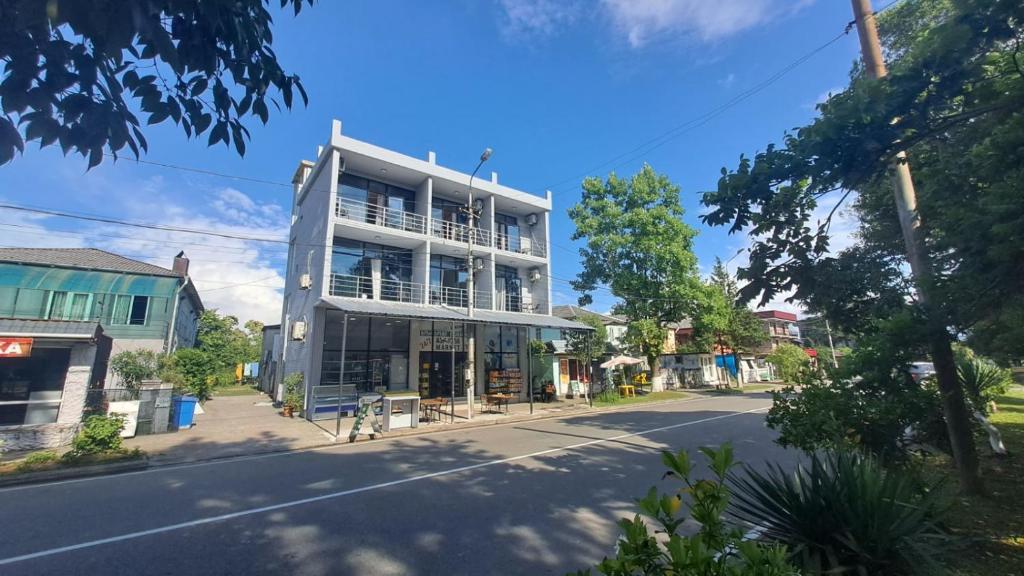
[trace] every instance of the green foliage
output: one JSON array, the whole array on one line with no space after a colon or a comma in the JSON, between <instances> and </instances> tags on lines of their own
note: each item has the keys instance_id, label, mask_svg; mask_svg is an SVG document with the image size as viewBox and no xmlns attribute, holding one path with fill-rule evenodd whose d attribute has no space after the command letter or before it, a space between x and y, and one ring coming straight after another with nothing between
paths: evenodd
<instances>
[{"instance_id":1,"label":"green foliage","mask_svg":"<svg viewBox=\"0 0 1024 576\"><path fill-rule=\"evenodd\" d=\"M637 351L646 358L652 371L656 369L658 357L662 354L666 339L666 330L658 321L651 319L643 319L630 322L622 339L623 343L628 349Z\"/></svg>"},{"instance_id":2,"label":"green foliage","mask_svg":"<svg viewBox=\"0 0 1024 576\"><path fill-rule=\"evenodd\" d=\"M793 344L783 343L778 346L772 353L766 356L765 360L775 366L780 377L784 381L790 383L795 383L799 381L804 373L808 371L810 366L810 358L802 348Z\"/></svg>"},{"instance_id":3,"label":"green foliage","mask_svg":"<svg viewBox=\"0 0 1024 576\"><path fill-rule=\"evenodd\" d=\"M638 503L641 514L618 521L623 533L614 558L605 558L597 567L598 572L610 576L697 574L707 576L787 576L798 574L787 561L785 547L743 540L743 530L726 523L725 514L732 493L724 481L733 465L733 452L731 446L725 445L719 449L701 448L711 473L711 478L699 479L695 477L693 464L687 452L662 452L662 461L668 470L664 476L680 481L681 487L674 494L659 494L653 486ZM681 528L691 520L699 526L696 534L680 535ZM656 532L652 535L645 517L656 525ZM587 570L576 573L582 575L591 573ZM668 537L655 537L660 533Z\"/></svg>"},{"instance_id":4,"label":"green foliage","mask_svg":"<svg viewBox=\"0 0 1024 576\"><path fill-rule=\"evenodd\" d=\"M741 301L737 283L720 259L716 259L716 263L712 271L698 315L693 319L694 339L698 352L709 351L714 344L732 349L734 354L754 348L768 341L769 336L761 320Z\"/></svg>"},{"instance_id":5,"label":"green foliage","mask_svg":"<svg viewBox=\"0 0 1024 576\"><path fill-rule=\"evenodd\" d=\"M125 422L125 416L118 414L110 414L108 415L95 415L87 417L72 443L72 450L65 456L72 458L84 455L118 451L122 446L121 432L124 428Z\"/></svg>"},{"instance_id":6,"label":"green foliage","mask_svg":"<svg viewBox=\"0 0 1024 576\"><path fill-rule=\"evenodd\" d=\"M590 331L581 330L567 332L567 349L575 358L588 365L594 360L601 357L605 353L607 346L607 329L598 317L591 315L582 315L578 321L591 327Z\"/></svg>"},{"instance_id":7,"label":"green foliage","mask_svg":"<svg viewBox=\"0 0 1024 576\"><path fill-rule=\"evenodd\" d=\"M260 352L262 324L250 321L246 323L246 331L238 328L238 319L233 316L220 314L215 310L206 310L201 314L197 335L197 347L209 355L217 365L218 371L233 371L238 364L258 361Z\"/></svg>"},{"instance_id":8,"label":"green foliage","mask_svg":"<svg viewBox=\"0 0 1024 576\"><path fill-rule=\"evenodd\" d=\"M45 450L32 453L25 457L17 467L18 471L30 471L37 467L43 466L60 461L60 456L54 451Z\"/></svg>"},{"instance_id":9,"label":"green foliage","mask_svg":"<svg viewBox=\"0 0 1024 576\"><path fill-rule=\"evenodd\" d=\"M304 376L302 372L294 372L284 377L285 392L283 404L297 411L303 410L304 404Z\"/></svg>"},{"instance_id":10,"label":"green foliage","mask_svg":"<svg viewBox=\"0 0 1024 576\"><path fill-rule=\"evenodd\" d=\"M586 246L581 249L583 269L572 284L581 294L580 305L592 303L592 292L600 286L607 286L620 301L614 309L632 320L644 322L645 329L694 315L703 294L692 246L696 231L682 221L683 209L679 200L679 188L664 175L659 175L647 164L627 181L611 174L605 182L596 177L584 180L581 202L570 208L569 214L575 225L574 240L586 239ZM643 354L650 359L654 348L652 338L641 338Z\"/></svg>"},{"instance_id":11,"label":"green foliage","mask_svg":"<svg viewBox=\"0 0 1024 576\"><path fill-rule=\"evenodd\" d=\"M100 164L106 150L115 155L127 146L136 157L149 149L134 109L141 109L150 125L170 120L181 127L188 138L198 138L209 131L208 144L232 144L241 156L250 133L241 122L246 115L268 122L270 105L281 108L271 89L278 93L285 108L291 108L295 89L306 104L308 98L297 76L285 73L278 62L272 44L270 0L241 0L213 3L196 0L140 0L116 4L103 0L60 0L52 1L8 1L0 4L0 51L6 64L0 90L0 165L9 162L28 142L37 141L43 146L59 143L64 153L76 152L89 159L89 168ZM280 7L291 6L296 15L304 5L304 0L280 0Z\"/></svg>"},{"instance_id":12,"label":"green foliage","mask_svg":"<svg viewBox=\"0 0 1024 576\"><path fill-rule=\"evenodd\" d=\"M161 371L161 379L182 388L190 394L202 400L209 399L212 385L212 380L218 369L215 359L205 351L195 348L179 349L170 357Z\"/></svg>"},{"instance_id":13,"label":"green foliage","mask_svg":"<svg viewBox=\"0 0 1024 576\"><path fill-rule=\"evenodd\" d=\"M872 457L849 451L831 451L823 454L810 453L808 462L800 464L794 473L777 464L768 464L764 473L745 465L743 474L730 477L737 493L729 513L763 529L762 538L787 546L793 559L804 574L866 575L871 574L935 574L941 571L936 559L938 539L942 537L936 525L939 514L937 494L932 488L921 490L917 479L901 470L888 470Z\"/></svg>"},{"instance_id":14,"label":"green foliage","mask_svg":"<svg viewBox=\"0 0 1024 576\"><path fill-rule=\"evenodd\" d=\"M963 346L956 346L954 350L956 358L956 366L958 377L964 389L965 394L975 410L985 414L989 413L989 405L998 396L1006 394L1013 382L1012 375L1009 370L1001 368L991 361L977 356L970 348Z\"/></svg>"},{"instance_id":15,"label":"green foliage","mask_svg":"<svg viewBox=\"0 0 1024 576\"><path fill-rule=\"evenodd\" d=\"M136 350L132 351L122 351L110 358L110 368L121 380L125 387L133 389L137 388L142 381L151 379L157 376L159 369L159 357L155 352L148 350Z\"/></svg>"}]
</instances>

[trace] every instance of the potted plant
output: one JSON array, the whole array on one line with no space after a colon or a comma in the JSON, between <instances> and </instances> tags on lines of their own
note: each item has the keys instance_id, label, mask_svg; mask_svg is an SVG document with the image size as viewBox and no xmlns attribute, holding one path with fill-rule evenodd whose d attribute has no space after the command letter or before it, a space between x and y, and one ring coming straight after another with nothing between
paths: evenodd
<instances>
[{"instance_id":1,"label":"potted plant","mask_svg":"<svg viewBox=\"0 0 1024 576\"><path fill-rule=\"evenodd\" d=\"M303 375L300 371L289 375L284 378L285 392L284 399L282 405L283 415L287 417L293 417L296 412L301 412L304 404L304 396Z\"/></svg>"}]
</instances>

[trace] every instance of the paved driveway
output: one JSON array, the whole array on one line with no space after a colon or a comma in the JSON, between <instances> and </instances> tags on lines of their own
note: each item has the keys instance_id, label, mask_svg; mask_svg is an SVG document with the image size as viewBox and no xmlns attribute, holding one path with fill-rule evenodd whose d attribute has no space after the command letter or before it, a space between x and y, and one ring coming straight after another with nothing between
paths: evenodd
<instances>
[{"instance_id":1,"label":"paved driveway","mask_svg":"<svg viewBox=\"0 0 1024 576\"><path fill-rule=\"evenodd\" d=\"M738 458L756 465L767 460L793 461L795 455L772 444L773 434L763 426L763 411L771 401L766 396L714 397L637 408L629 411L484 427L307 451L178 466L119 476L0 490L0 515L9 529L0 541L0 574L76 574L559 574L595 563L611 551L618 533L615 520L634 512L632 500L661 478L659 450L733 442Z\"/></svg>"}]
</instances>

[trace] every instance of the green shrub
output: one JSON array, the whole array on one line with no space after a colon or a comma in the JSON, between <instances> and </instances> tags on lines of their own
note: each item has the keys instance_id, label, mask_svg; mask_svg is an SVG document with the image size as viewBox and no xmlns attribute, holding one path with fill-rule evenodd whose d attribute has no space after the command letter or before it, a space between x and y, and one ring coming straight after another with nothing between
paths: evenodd
<instances>
[{"instance_id":1,"label":"green shrub","mask_svg":"<svg viewBox=\"0 0 1024 576\"><path fill-rule=\"evenodd\" d=\"M732 446L724 445L718 450L701 448L712 473L711 479L696 479L693 474L693 465L686 451L662 453L662 460L668 469L666 476L677 480L683 485L673 494L658 494L653 486L638 503L641 513L657 526L655 534L651 534L646 522L640 514L618 521L623 532L614 558L605 558L597 567L598 572L610 576L655 575L750 576L788 576L797 574L786 558L786 547L743 540L743 529L728 524L724 516L731 494L724 481L733 465ZM699 530L693 535L680 535L680 528L691 520L699 525ZM589 569L576 574L581 575L590 574ZM689 502L684 501L684 494L689 496ZM658 537L659 532L668 538Z\"/></svg>"},{"instance_id":2,"label":"green shrub","mask_svg":"<svg viewBox=\"0 0 1024 576\"><path fill-rule=\"evenodd\" d=\"M132 350L119 352L110 359L110 368L121 380L126 388L134 389L138 387L143 380L151 379L157 376L160 362L156 353L149 350Z\"/></svg>"},{"instance_id":3,"label":"green shrub","mask_svg":"<svg viewBox=\"0 0 1024 576\"><path fill-rule=\"evenodd\" d=\"M283 404L297 411L301 411L304 406L304 377L302 372L294 372L284 377L285 392Z\"/></svg>"},{"instance_id":4,"label":"green shrub","mask_svg":"<svg viewBox=\"0 0 1024 576\"><path fill-rule=\"evenodd\" d=\"M780 379L789 383L795 383L799 381L804 373L810 368L810 358L804 350L798 346L791 344L781 344L770 354L764 359L768 362L775 366Z\"/></svg>"},{"instance_id":5,"label":"green shrub","mask_svg":"<svg viewBox=\"0 0 1024 576\"><path fill-rule=\"evenodd\" d=\"M82 455L116 451L121 449L123 440L120 435L125 425L125 417L119 414L89 416L84 422L72 444L72 450L64 456L71 458Z\"/></svg>"},{"instance_id":6,"label":"green shrub","mask_svg":"<svg viewBox=\"0 0 1024 576\"><path fill-rule=\"evenodd\" d=\"M38 452L34 452L25 457L22 462L18 464L17 469L24 471L31 470L36 467L58 461L60 457L55 451L40 451Z\"/></svg>"},{"instance_id":7,"label":"green shrub","mask_svg":"<svg viewBox=\"0 0 1024 576\"><path fill-rule=\"evenodd\" d=\"M731 477L737 497L729 511L737 518L762 527L764 539L788 546L792 558L805 574L935 574L939 567L934 558L937 540L942 537L935 524L938 513L936 491L928 489L922 490L916 477L901 470L886 470L876 458L851 451L830 451L823 454L811 454L809 463L800 465L795 472L786 472L779 464L769 465L764 473L745 466L745 475Z\"/></svg>"},{"instance_id":8,"label":"green shrub","mask_svg":"<svg viewBox=\"0 0 1024 576\"><path fill-rule=\"evenodd\" d=\"M988 414L990 404L996 397L1006 393L1013 382L1011 371L1000 367L990 360L976 355L970 348L960 345L955 345L954 350L955 354L957 374L966 396L974 409L984 414Z\"/></svg>"}]
</instances>

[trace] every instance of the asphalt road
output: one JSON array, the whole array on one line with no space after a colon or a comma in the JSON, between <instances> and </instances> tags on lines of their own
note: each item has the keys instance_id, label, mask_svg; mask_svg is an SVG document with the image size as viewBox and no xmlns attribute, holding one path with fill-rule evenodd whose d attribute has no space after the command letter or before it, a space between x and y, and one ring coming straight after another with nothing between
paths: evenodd
<instances>
[{"instance_id":1,"label":"asphalt road","mask_svg":"<svg viewBox=\"0 0 1024 576\"><path fill-rule=\"evenodd\" d=\"M635 408L627 411L486 427L306 451L155 469L130 474L0 490L0 575L275 574L329 575L344 574L561 574L594 564L612 551L618 533L615 520L634 513L633 501L661 478L659 451L733 442L738 459L756 466L767 461L793 462L796 455L773 444L773 433L764 426L764 411L771 402L767 394L738 397L714 397Z\"/></svg>"}]
</instances>

